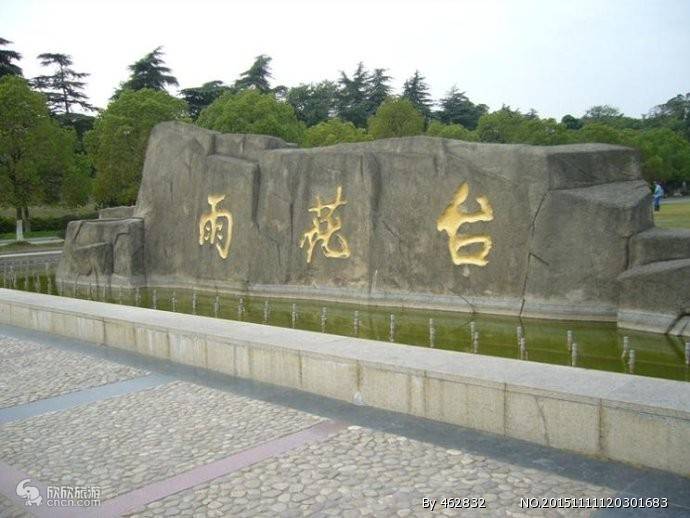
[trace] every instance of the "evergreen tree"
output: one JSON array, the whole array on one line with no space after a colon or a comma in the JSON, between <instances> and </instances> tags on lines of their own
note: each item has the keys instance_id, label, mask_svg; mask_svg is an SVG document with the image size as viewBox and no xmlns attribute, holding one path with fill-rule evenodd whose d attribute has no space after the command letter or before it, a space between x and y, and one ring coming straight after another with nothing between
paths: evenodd
<instances>
[{"instance_id":1,"label":"evergreen tree","mask_svg":"<svg viewBox=\"0 0 690 518\"><path fill-rule=\"evenodd\" d=\"M255 58L255 60L251 67L240 75L240 79L236 80L235 87L239 90L254 88L262 93L270 93L271 89L269 81L272 76L270 69L270 63L272 58L266 55L262 54Z\"/></svg>"},{"instance_id":2,"label":"evergreen tree","mask_svg":"<svg viewBox=\"0 0 690 518\"><path fill-rule=\"evenodd\" d=\"M164 65L162 47L159 46L148 54L128 67L131 72L129 80L122 84L112 98L117 98L125 90L137 91L145 88L154 90L163 91L167 85L177 86L178 82L176 78L170 74L171 70Z\"/></svg>"},{"instance_id":3,"label":"evergreen tree","mask_svg":"<svg viewBox=\"0 0 690 518\"><path fill-rule=\"evenodd\" d=\"M11 50L7 50L0 48L0 78L6 75L15 75L22 76L22 69L12 62L21 60L21 55L15 51ZM12 43L12 42L0 37L0 47L4 47Z\"/></svg>"},{"instance_id":4,"label":"evergreen tree","mask_svg":"<svg viewBox=\"0 0 690 518\"><path fill-rule=\"evenodd\" d=\"M469 100L465 93L458 90L454 85L440 101L440 109L436 114L439 120L446 124L459 124L468 129L472 130L476 128L479 118L488 112L488 107L483 104L476 105Z\"/></svg>"},{"instance_id":5,"label":"evergreen tree","mask_svg":"<svg viewBox=\"0 0 690 518\"><path fill-rule=\"evenodd\" d=\"M71 68L72 62L71 56L59 53L44 53L37 56L43 67L56 66L54 74L34 77L31 84L45 95L52 113L64 115L68 123L71 121L72 107L76 105L87 111L95 111L94 107L88 103L88 97L82 92L86 84L81 80L90 74L77 72Z\"/></svg>"},{"instance_id":6,"label":"evergreen tree","mask_svg":"<svg viewBox=\"0 0 690 518\"><path fill-rule=\"evenodd\" d=\"M362 62L359 62L351 78L341 70L341 76L338 82L339 87L337 100L338 114L341 119L351 122L358 127L365 127L366 125L370 110L370 101L369 97L370 77Z\"/></svg>"},{"instance_id":7,"label":"evergreen tree","mask_svg":"<svg viewBox=\"0 0 690 518\"><path fill-rule=\"evenodd\" d=\"M334 116L336 112L337 92L337 85L331 81L326 80L316 84L302 84L289 90L286 97L286 101L292 106L299 120L303 121L308 127L313 126L325 121Z\"/></svg>"},{"instance_id":8,"label":"evergreen tree","mask_svg":"<svg viewBox=\"0 0 690 518\"><path fill-rule=\"evenodd\" d=\"M195 121L202 110L211 104L221 95L227 91L231 91L234 89L224 84L219 79L205 83L199 87L182 89L181 93L188 105L190 115Z\"/></svg>"},{"instance_id":9,"label":"evergreen tree","mask_svg":"<svg viewBox=\"0 0 690 518\"><path fill-rule=\"evenodd\" d=\"M370 116L374 114L378 108L390 95L392 89L390 85L391 76L386 75L386 69L380 68L376 68L372 73L369 79L367 94L369 105L368 111Z\"/></svg>"},{"instance_id":10,"label":"evergreen tree","mask_svg":"<svg viewBox=\"0 0 690 518\"><path fill-rule=\"evenodd\" d=\"M409 100L415 107L419 111L427 118L430 117L431 113L432 100L429 91L429 87L425 80L425 78L416 70L413 76L407 80L404 84L402 97Z\"/></svg>"}]
</instances>

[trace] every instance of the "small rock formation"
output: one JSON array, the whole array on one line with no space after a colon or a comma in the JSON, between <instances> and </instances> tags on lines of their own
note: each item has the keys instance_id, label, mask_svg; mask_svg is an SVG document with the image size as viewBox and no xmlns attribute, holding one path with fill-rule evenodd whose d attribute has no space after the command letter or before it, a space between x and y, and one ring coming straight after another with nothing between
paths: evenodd
<instances>
[{"instance_id":1,"label":"small rock formation","mask_svg":"<svg viewBox=\"0 0 690 518\"><path fill-rule=\"evenodd\" d=\"M150 137L137 204L101 214L105 219L70 223L58 279L66 282L210 288L223 291L340 301L367 302L533 317L614 320L627 327L681 334L690 332L690 231L656 229L653 225L650 190L640 176L639 157L633 149L595 144L546 147L474 143L420 136L312 149L297 149L279 139L267 136L223 134L176 122L156 125Z\"/></svg>"}]
</instances>

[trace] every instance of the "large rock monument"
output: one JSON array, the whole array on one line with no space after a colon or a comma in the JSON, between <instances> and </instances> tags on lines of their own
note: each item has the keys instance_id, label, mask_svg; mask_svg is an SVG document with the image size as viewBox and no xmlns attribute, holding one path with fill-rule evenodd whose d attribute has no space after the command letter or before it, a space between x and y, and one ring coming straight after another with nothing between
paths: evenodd
<instances>
[{"instance_id":1,"label":"large rock monument","mask_svg":"<svg viewBox=\"0 0 690 518\"><path fill-rule=\"evenodd\" d=\"M180 122L160 123L151 133L136 206L111 210L98 220L73 222L68 227L64 256L58 271L58 281L129 286L195 287L232 292L539 317L618 321L621 326L679 334L690 333L690 231L656 229L653 224L650 191L640 174L639 158L635 150L611 145L534 146L473 143L426 137L413 137L301 150L274 137L217 133Z\"/></svg>"}]
</instances>

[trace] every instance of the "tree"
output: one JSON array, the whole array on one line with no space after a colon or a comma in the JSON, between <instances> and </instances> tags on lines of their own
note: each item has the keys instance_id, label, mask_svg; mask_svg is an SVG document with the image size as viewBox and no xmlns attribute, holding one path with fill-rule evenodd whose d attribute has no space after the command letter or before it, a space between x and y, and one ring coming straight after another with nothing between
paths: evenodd
<instances>
[{"instance_id":1,"label":"tree","mask_svg":"<svg viewBox=\"0 0 690 518\"><path fill-rule=\"evenodd\" d=\"M404 82L402 97L409 100L417 110L423 114L427 118L429 118L431 114L432 101L430 96L429 89L424 77L416 70L413 76Z\"/></svg>"},{"instance_id":2,"label":"tree","mask_svg":"<svg viewBox=\"0 0 690 518\"><path fill-rule=\"evenodd\" d=\"M345 122L337 118L325 121L307 129L302 143L303 147L313 147L334 145L339 143L367 141L371 139L363 129L355 127L351 122Z\"/></svg>"},{"instance_id":3,"label":"tree","mask_svg":"<svg viewBox=\"0 0 690 518\"><path fill-rule=\"evenodd\" d=\"M249 133L271 135L279 137L289 142L301 142L305 128L303 123L298 120L291 105L286 102L278 101L272 94L263 94L254 88L236 93L225 93L205 109L201 113L196 122L199 126L226 133Z\"/></svg>"},{"instance_id":4,"label":"tree","mask_svg":"<svg viewBox=\"0 0 690 518\"><path fill-rule=\"evenodd\" d=\"M370 75L367 87L368 113L368 116L373 115L382 103L390 96L392 89L390 85L391 76L386 75L386 69L380 68L376 68Z\"/></svg>"},{"instance_id":5,"label":"tree","mask_svg":"<svg viewBox=\"0 0 690 518\"><path fill-rule=\"evenodd\" d=\"M14 75L7 75L0 80L0 203L16 208L17 220L24 220L24 229L29 230L29 206L36 203L62 201L74 204L84 203L88 194L88 166L83 159L75 154L76 136L73 129L63 129L51 118L44 96L32 90L24 79Z\"/></svg>"},{"instance_id":6,"label":"tree","mask_svg":"<svg viewBox=\"0 0 690 518\"><path fill-rule=\"evenodd\" d=\"M316 84L301 84L296 87L290 88L285 99L293 108L298 118L308 126L313 126L330 118L335 115L336 111L337 95L337 86L334 82L326 80Z\"/></svg>"},{"instance_id":7,"label":"tree","mask_svg":"<svg viewBox=\"0 0 690 518\"><path fill-rule=\"evenodd\" d=\"M358 127L365 127L366 125L370 110L369 87L370 89L370 76L362 62L359 62L351 78L345 72L341 71L338 83L339 87L337 101L338 110L338 115L342 120L351 122Z\"/></svg>"},{"instance_id":8,"label":"tree","mask_svg":"<svg viewBox=\"0 0 690 518\"><path fill-rule=\"evenodd\" d=\"M650 111L649 116L646 120L651 127L669 127L690 141L690 93L683 94L679 94L662 104L655 107Z\"/></svg>"},{"instance_id":9,"label":"tree","mask_svg":"<svg viewBox=\"0 0 690 518\"><path fill-rule=\"evenodd\" d=\"M63 115L67 123L71 123L72 107L76 105L87 111L95 111L94 107L88 103L87 96L82 92L86 84L81 80L90 74L75 71L70 67L73 63L70 55L55 53L44 53L37 56L43 67L53 66L57 67L52 75L37 76L32 81L33 86L45 95L52 112L58 115Z\"/></svg>"},{"instance_id":10,"label":"tree","mask_svg":"<svg viewBox=\"0 0 690 518\"><path fill-rule=\"evenodd\" d=\"M271 92L269 80L272 76L270 69L270 63L272 58L266 55L262 54L255 58L254 62L250 68L242 73L235 84L235 88L240 90L253 88L263 93L267 93Z\"/></svg>"},{"instance_id":11,"label":"tree","mask_svg":"<svg viewBox=\"0 0 690 518\"><path fill-rule=\"evenodd\" d=\"M476 105L469 100L465 93L458 90L454 85L440 101L440 109L436 114L441 121L446 124L459 124L468 129L472 130L476 128L480 117L488 112L488 107L483 104Z\"/></svg>"},{"instance_id":12,"label":"tree","mask_svg":"<svg viewBox=\"0 0 690 518\"><path fill-rule=\"evenodd\" d=\"M690 143L675 132L669 128L655 128L638 133L632 140L632 145L641 151L642 157L642 170L644 178L649 181L657 180L679 184L683 181L690 181Z\"/></svg>"},{"instance_id":13,"label":"tree","mask_svg":"<svg viewBox=\"0 0 690 518\"><path fill-rule=\"evenodd\" d=\"M171 70L164 65L162 47L160 46L155 49L128 67L131 72L130 78L126 82L122 84L113 97L116 98L121 94L123 90L130 90L135 91L143 89L148 89L161 91L165 90L167 85L177 86L178 82L176 78L170 74Z\"/></svg>"},{"instance_id":14,"label":"tree","mask_svg":"<svg viewBox=\"0 0 690 518\"><path fill-rule=\"evenodd\" d=\"M508 106L503 106L500 110L484 115L479 119L476 131L477 131L478 140L482 142L489 142L504 143L515 142L515 137L518 130L524 119L523 115L517 110L513 110Z\"/></svg>"},{"instance_id":15,"label":"tree","mask_svg":"<svg viewBox=\"0 0 690 518\"><path fill-rule=\"evenodd\" d=\"M592 121L596 121L600 122L617 118L622 117L623 115L618 108L607 105L596 105L588 109L584 114L583 119Z\"/></svg>"},{"instance_id":16,"label":"tree","mask_svg":"<svg viewBox=\"0 0 690 518\"><path fill-rule=\"evenodd\" d=\"M427 135L437 137L460 140L467 141L476 141L477 139L476 135L471 131L459 124L447 124L437 121L432 121L429 125L426 132Z\"/></svg>"},{"instance_id":17,"label":"tree","mask_svg":"<svg viewBox=\"0 0 690 518\"><path fill-rule=\"evenodd\" d=\"M369 119L369 134L374 139L419 135L423 132L425 120L423 114L417 110L409 99L399 98L388 98L379 108L374 116Z\"/></svg>"},{"instance_id":18,"label":"tree","mask_svg":"<svg viewBox=\"0 0 690 518\"><path fill-rule=\"evenodd\" d=\"M583 124L582 120L575 117L569 114L566 115L561 118L561 123L568 129L572 130L576 130L582 128Z\"/></svg>"},{"instance_id":19,"label":"tree","mask_svg":"<svg viewBox=\"0 0 690 518\"><path fill-rule=\"evenodd\" d=\"M116 100L111 101L107 108L96 119L93 130L87 133L84 140L88 152L96 171L94 186L94 199L100 206L129 205L135 202L139 187L147 143L151 129L160 122L172 120L186 120L187 107L184 101L170 96L167 92L149 89L136 90L124 90Z\"/></svg>"},{"instance_id":20,"label":"tree","mask_svg":"<svg viewBox=\"0 0 690 518\"><path fill-rule=\"evenodd\" d=\"M21 60L21 55L15 51L0 48L0 78L6 75L15 75L22 76L22 69L17 65L12 62ZM0 47L4 47L12 43L12 42L0 37Z\"/></svg>"},{"instance_id":21,"label":"tree","mask_svg":"<svg viewBox=\"0 0 690 518\"><path fill-rule=\"evenodd\" d=\"M233 88L223 84L221 80L214 80L203 84L199 87L183 89L181 91L182 96L187 103L192 120L196 120L203 109L212 104L222 94L229 91L234 91Z\"/></svg>"}]
</instances>

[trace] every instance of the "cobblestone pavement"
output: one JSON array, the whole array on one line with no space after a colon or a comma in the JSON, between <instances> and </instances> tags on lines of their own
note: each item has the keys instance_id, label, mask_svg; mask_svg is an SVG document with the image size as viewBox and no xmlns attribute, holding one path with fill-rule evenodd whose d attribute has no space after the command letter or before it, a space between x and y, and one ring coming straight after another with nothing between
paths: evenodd
<instances>
[{"instance_id":1,"label":"cobblestone pavement","mask_svg":"<svg viewBox=\"0 0 690 518\"><path fill-rule=\"evenodd\" d=\"M11 501L7 498L0 494L0 518L22 518L26 517L30 515L20 507L13 505Z\"/></svg>"},{"instance_id":2,"label":"cobblestone pavement","mask_svg":"<svg viewBox=\"0 0 690 518\"><path fill-rule=\"evenodd\" d=\"M546 472L503 463L457 450L450 450L387 433L352 426L323 443L306 446L276 459L255 465L201 487L179 493L153 503L131 516L145 517L177 515L193 516L196 510L204 508L207 516L321 516L340 515L349 517L370 516L416 516L455 515L460 512L456 509L441 510L441 499L464 496L484 498L486 509L496 515L512 516L521 495L533 497L570 495L575 496L605 497L613 493L610 489L551 475ZM438 500L436 511L424 511L421 504L424 497ZM568 516L584 516L588 514L568 512Z\"/></svg>"},{"instance_id":3,"label":"cobblestone pavement","mask_svg":"<svg viewBox=\"0 0 690 518\"><path fill-rule=\"evenodd\" d=\"M103 385L144 375L144 371L108 361L99 360L70 352L48 347L31 341L22 341L8 337L0 336L0 408L14 406L71 392L85 388Z\"/></svg>"},{"instance_id":4,"label":"cobblestone pavement","mask_svg":"<svg viewBox=\"0 0 690 518\"><path fill-rule=\"evenodd\" d=\"M67 411L48 414L0 426L0 459L40 480L48 480L64 485L88 485L101 487L101 496L104 500L154 481L227 456L261 442L300 430L322 420L316 416L183 382L174 382L160 387L77 407Z\"/></svg>"},{"instance_id":5,"label":"cobblestone pavement","mask_svg":"<svg viewBox=\"0 0 690 518\"><path fill-rule=\"evenodd\" d=\"M125 501L125 516L141 517L174 516L216 517L381 516L591 516L592 510L521 510L519 497L618 497L640 480L649 486L672 489L690 502L690 483L653 472L604 463L535 446L427 421L338 403L274 387L224 378L213 382L192 369L176 371L173 377L164 367L160 385L62 409L0 424L0 518L14 518L38 512L15 497L14 488L21 478L29 478L37 485L100 486L102 506L96 516L122 516L113 502ZM71 348L59 341L0 338L0 368L11 363L12 371L0 371L7 405L56 396L66 390L81 390L144 373L150 367L125 352L106 360L95 349ZM464 510L443 508L442 498L475 497L485 508ZM336 420L344 424L327 429L317 441L309 432ZM9 466L23 477L3 481L3 466ZM423 509L423 497L436 500L435 510ZM327 411L338 406L350 409L334 415ZM676 508L669 516L681 515L690 508ZM67 516L78 518L82 510L77 509ZM478 453L477 441L489 447ZM520 457L511 453L516 449L526 452Z\"/></svg>"}]
</instances>

